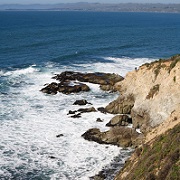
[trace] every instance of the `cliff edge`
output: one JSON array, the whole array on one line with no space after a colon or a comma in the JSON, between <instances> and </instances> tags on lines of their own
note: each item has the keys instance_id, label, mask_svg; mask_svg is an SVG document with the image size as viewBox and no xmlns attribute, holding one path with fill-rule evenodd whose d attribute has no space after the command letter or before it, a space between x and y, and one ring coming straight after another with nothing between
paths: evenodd
<instances>
[{"instance_id":1,"label":"cliff edge","mask_svg":"<svg viewBox=\"0 0 180 180\"><path fill-rule=\"evenodd\" d=\"M131 114L133 126L135 129L138 128L144 133L148 132L151 128L155 127L160 124L169 117L174 110L180 108L180 55L176 55L169 59L165 60L161 60L154 62L145 64L133 71L128 73L123 81L116 83L115 88L121 93L120 97L116 100L110 103L106 108L108 112L116 114L120 113Z\"/></svg>"},{"instance_id":2,"label":"cliff edge","mask_svg":"<svg viewBox=\"0 0 180 180\"><path fill-rule=\"evenodd\" d=\"M142 65L140 68L132 72L128 73L123 81L116 84L116 88L120 91L121 95L118 99L111 103L106 107L109 111L117 113L125 107L117 103L122 102L124 104L131 104L131 113L133 125L134 128L139 128L145 135L143 143L138 146L135 151L126 163L123 169L116 175L115 180L148 179L146 180L165 179L169 179L178 180L180 176L180 99L180 55L176 55L169 59L165 60L161 60L147 64ZM128 100L130 96L133 102Z\"/></svg>"}]
</instances>

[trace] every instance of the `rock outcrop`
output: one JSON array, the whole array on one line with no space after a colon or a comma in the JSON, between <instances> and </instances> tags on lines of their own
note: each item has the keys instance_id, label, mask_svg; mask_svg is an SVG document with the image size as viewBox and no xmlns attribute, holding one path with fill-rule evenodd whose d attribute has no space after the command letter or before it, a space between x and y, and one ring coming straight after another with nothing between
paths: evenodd
<instances>
[{"instance_id":1,"label":"rock outcrop","mask_svg":"<svg viewBox=\"0 0 180 180\"><path fill-rule=\"evenodd\" d=\"M113 128L112 127L109 131L103 132L102 133L99 129L95 128L90 129L83 134L82 137L85 137L83 138L90 141L94 141L101 144L109 144L116 145L122 147L126 147L135 146L140 143L141 140L142 142L143 137L141 134L137 133L134 129L121 127L117 126Z\"/></svg>"},{"instance_id":2,"label":"rock outcrop","mask_svg":"<svg viewBox=\"0 0 180 180\"><path fill-rule=\"evenodd\" d=\"M131 113L131 109L133 108L135 100L134 102L134 98L132 94L127 95L129 96L120 96L115 100L105 107L105 108L108 113L117 114L129 114Z\"/></svg>"},{"instance_id":3,"label":"rock outcrop","mask_svg":"<svg viewBox=\"0 0 180 180\"><path fill-rule=\"evenodd\" d=\"M60 92L65 94L76 93L83 91L88 91L91 89L85 84L77 82L73 82L73 85L72 82L68 81L67 82L63 82L59 83L53 82L42 89L40 90L44 93L50 94L53 95L57 94L57 92Z\"/></svg>"},{"instance_id":4,"label":"rock outcrop","mask_svg":"<svg viewBox=\"0 0 180 180\"><path fill-rule=\"evenodd\" d=\"M113 127L116 126L126 126L130 124L132 124L132 119L127 115L117 115L113 117L106 125L107 126Z\"/></svg>"},{"instance_id":5,"label":"rock outcrop","mask_svg":"<svg viewBox=\"0 0 180 180\"><path fill-rule=\"evenodd\" d=\"M65 93L63 94L77 93L83 91L88 91L91 89L85 84L80 82L87 82L97 84L99 84L101 89L107 91L115 91L114 86L114 84L124 79L120 76L116 74L104 73L96 72L98 73L83 73L70 71L66 71L59 74L58 74L52 78L61 82L59 83L54 82L52 83L47 85L43 88L40 90L44 93L55 95L58 92Z\"/></svg>"}]
</instances>

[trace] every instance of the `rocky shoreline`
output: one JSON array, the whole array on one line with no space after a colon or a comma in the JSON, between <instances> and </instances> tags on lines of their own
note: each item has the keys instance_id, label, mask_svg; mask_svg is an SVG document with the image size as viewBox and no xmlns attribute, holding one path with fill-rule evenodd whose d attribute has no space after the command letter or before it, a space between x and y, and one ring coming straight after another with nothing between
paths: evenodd
<instances>
[{"instance_id":1,"label":"rocky shoreline","mask_svg":"<svg viewBox=\"0 0 180 180\"><path fill-rule=\"evenodd\" d=\"M152 139L148 140L148 142L153 139L169 130L169 127L173 128L180 123L179 115L180 107L180 80L180 55L176 55L169 59L165 60L161 60L143 65L137 69L127 74L125 78L122 77L116 74L102 73L85 73L66 71L53 77L56 81L50 84L46 84L44 88L41 91L48 94L54 95L60 92L66 94L83 92L84 91L90 91L90 89L84 82L99 84L101 89L107 91L112 92L119 91L121 95L115 100L105 107L100 107L96 109L93 106L89 108L79 108L74 111L69 111L68 115L71 115L72 118L80 118L82 113L86 113L98 111L102 113L110 113L115 115L106 125L110 128L108 131L102 132L97 128L93 128L86 131L82 136L84 139L102 144L110 144L125 148L130 147L136 148L136 152L141 147L147 144L146 140L150 133L152 133ZM155 135L154 129L162 125L174 112L178 114L174 121L173 126L165 127L163 132ZM126 163L122 171L119 172L115 179L120 180L129 178L130 168ZM77 100L74 105L82 106L91 103L84 100ZM106 179L101 171L100 174L90 178L95 180L102 179ZM156 178L158 177L158 172L155 174L153 169L151 175ZM140 158L143 147L139 153ZM128 128L130 124L132 124L132 128ZM129 160L129 164L135 160L133 158L133 161ZM97 121L102 121L99 117ZM133 154L130 159L135 155Z\"/></svg>"}]
</instances>

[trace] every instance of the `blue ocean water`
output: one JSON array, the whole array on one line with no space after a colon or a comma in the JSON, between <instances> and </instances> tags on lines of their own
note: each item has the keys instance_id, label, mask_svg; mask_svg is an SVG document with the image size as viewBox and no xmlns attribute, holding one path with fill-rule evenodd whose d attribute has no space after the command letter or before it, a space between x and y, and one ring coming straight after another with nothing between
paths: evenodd
<instances>
[{"instance_id":1,"label":"blue ocean water","mask_svg":"<svg viewBox=\"0 0 180 180\"><path fill-rule=\"evenodd\" d=\"M91 88L91 92L68 95L58 94L55 96L51 96L43 94L39 91L45 83L53 82L51 78L54 74L67 70L87 72L106 72L117 73L124 76L127 72L144 63L158 59L172 56L180 53L180 14L152 13L126 13L80 12L54 12L50 11L38 12L26 12L10 11L8 12L0 12L0 124L1 128L0 135L0 179L73 179L86 179L95 174L112 161L115 156L121 155L119 160L122 165L125 161L128 150L124 150L114 146L100 145L92 142L88 142L80 137L89 128L96 127L102 130L107 130L105 124L114 116L109 114L106 115L96 112L86 115L79 119L73 119L67 116L68 110L74 110L77 108L72 105L75 100L84 98L93 103L93 106L97 108L106 105L119 95L106 92L102 92L97 85L88 84ZM99 116L104 119L104 123L97 123L96 120ZM65 135L61 138L56 138L56 135L62 133Z\"/></svg>"}]
</instances>

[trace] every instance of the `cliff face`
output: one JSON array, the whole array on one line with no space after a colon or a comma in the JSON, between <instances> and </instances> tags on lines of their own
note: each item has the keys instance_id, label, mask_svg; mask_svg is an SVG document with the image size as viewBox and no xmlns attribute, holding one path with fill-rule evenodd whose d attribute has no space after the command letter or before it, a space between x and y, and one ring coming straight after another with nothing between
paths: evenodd
<instances>
[{"instance_id":1,"label":"cliff face","mask_svg":"<svg viewBox=\"0 0 180 180\"><path fill-rule=\"evenodd\" d=\"M121 95L118 99L108 105L106 108L108 112L115 113L131 113L134 128L140 128L142 132L146 132L152 128L158 125L168 118L172 112L176 109L180 107L180 54L167 60L161 60L148 64L144 64L138 69L134 71L128 73L123 81L119 82L114 86L120 91Z\"/></svg>"},{"instance_id":2,"label":"cliff face","mask_svg":"<svg viewBox=\"0 0 180 180\"><path fill-rule=\"evenodd\" d=\"M180 54L167 60L162 60L148 64L144 64L138 69L132 72L128 73L124 80L116 84L116 88L120 91L122 97L109 104L106 108L110 111L118 113L117 110L122 109L117 103L126 101L130 102L129 97L133 98L134 100L132 104L131 114L134 128L138 127L143 131L145 135L143 143L138 146L130 158L126 163L124 167L115 178L115 180L133 179L160 179L171 179L178 180L180 176L180 148L179 144L180 140Z\"/></svg>"}]
</instances>

